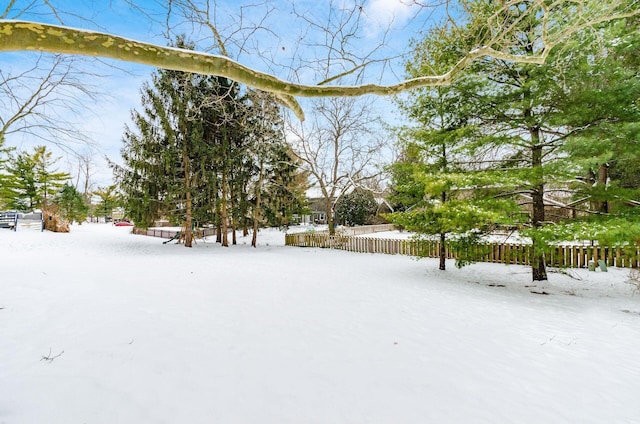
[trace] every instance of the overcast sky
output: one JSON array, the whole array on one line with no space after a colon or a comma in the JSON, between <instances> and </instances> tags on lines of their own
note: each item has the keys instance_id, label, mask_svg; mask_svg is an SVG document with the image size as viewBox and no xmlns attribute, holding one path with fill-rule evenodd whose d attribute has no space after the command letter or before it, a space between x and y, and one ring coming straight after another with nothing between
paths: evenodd
<instances>
[{"instance_id":1,"label":"overcast sky","mask_svg":"<svg viewBox=\"0 0 640 424\"><path fill-rule=\"evenodd\" d=\"M215 9L216 25L225 41L230 56L241 63L276 75L281 78L311 84L321 81L323 76L316 64L312 66L308 62L326 58L327 36L313 24L326 27L328 20L335 30L345 15L339 12L354 10L354 0L324 1L296 1L278 0L261 2L229 0L217 2ZM148 80L154 68L113 61L93 62L89 66L102 76L88 80L100 93L95 101L87 102L85 110L74 112L73 118L94 142L95 184L101 186L111 183L111 173L103 159L105 155L117 162L120 156L121 138L132 108L138 108L140 103L139 89L144 81ZM20 14L31 1L17 1L6 17L58 24L60 18L69 26L109 32L119 36L166 45L166 1L135 1L136 10L124 0L94 1L61 0L49 2L57 8L57 18L45 5ZM367 55L373 47L384 41L384 46L369 58L398 56L406 51L408 40L418 35L434 18L433 10L407 5L408 0L371 0L362 2L362 17L357 36L348 47L358 56ZM210 31L193 25L176 14L170 23L174 33L184 33L197 43L197 50L208 51L212 45ZM363 77L365 82L392 84L402 78L402 59L398 58L392 67L372 67ZM0 53L0 68L5 72L31 65L34 55L26 53ZM29 150L33 144L40 144L29 137L15 135L7 138L6 145ZM64 152L58 151L63 158L60 162L63 171L75 165L73 157L68 158ZM350 21L346 21L343 33L353 29ZM341 67L334 67L328 74L340 73ZM86 148L76 147L82 153L90 151Z\"/></svg>"}]
</instances>

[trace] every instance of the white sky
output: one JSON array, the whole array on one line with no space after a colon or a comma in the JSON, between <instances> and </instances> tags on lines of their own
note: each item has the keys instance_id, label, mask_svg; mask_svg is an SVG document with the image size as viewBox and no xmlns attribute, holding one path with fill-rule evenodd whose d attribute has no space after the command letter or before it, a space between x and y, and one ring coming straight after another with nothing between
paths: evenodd
<instances>
[{"instance_id":1,"label":"white sky","mask_svg":"<svg viewBox=\"0 0 640 424\"><path fill-rule=\"evenodd\" d=\"M365 9L367 17L373 22L383 27L393 22L397 25L404 25L416 10L417 6L411 4L411 2L398 0L372 0L367 3Z\"/></svg>"}]
</instances>

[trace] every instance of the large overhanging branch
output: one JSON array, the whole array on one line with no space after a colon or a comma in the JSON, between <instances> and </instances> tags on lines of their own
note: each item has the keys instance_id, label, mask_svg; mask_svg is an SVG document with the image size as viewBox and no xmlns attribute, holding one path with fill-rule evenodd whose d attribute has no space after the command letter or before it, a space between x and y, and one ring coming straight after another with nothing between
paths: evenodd
<instances>
[{"instance_id":1,"label":"large overhanging branch","mask_svg":"<svg viewBox=\"0 0 640 424\"><path fill-rule=\"evenodd\" d=\"M365 84L356 86L320 85L305 85L282 80L272 75L252 69L224 56L215 55L146 43L106 33L26 21L10 20L0 20L0 51L34 51L102 57L143 64L166 69L225 77L254 88L274 93L283 104L293 110L299 119L304 120L304 112L294 97L360 96L370 94L387 96L422 87L447 85L474 60L485 57L527 63L543 64L552 47L578 30L593 24L640 14L640 10L632 9L626 12L584 20L563 30L552 40L544 40L546 45L537 56L516 55L493 47L497 41L495 37L485 45L469 52L445 74L415 78L391 85ZM505 8L521 2L517 0L507 4ZM500 38L506 38L504 33Z\"/></svg>"}]
</instances>

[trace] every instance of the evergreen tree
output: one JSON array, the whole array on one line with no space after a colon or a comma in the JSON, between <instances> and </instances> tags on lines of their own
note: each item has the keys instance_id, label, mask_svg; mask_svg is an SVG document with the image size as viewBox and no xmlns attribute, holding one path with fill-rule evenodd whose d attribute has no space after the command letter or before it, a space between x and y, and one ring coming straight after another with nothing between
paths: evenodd
<instances>
[{"instance_id":1,"label":"evergreen tree","mask_svg":"<svg viewBox=\"0 0 640 424\"><path fill-rule=\"evenodd\" d=\"M544 248L536 233L546 223L545 196L554 188L554 183L566 181L570 178L564 158L559 151L571 129L560 123L562 112L556 105L566 94L566 87L561 77L572 64L570 58L552 55L544 65L519 64L505 61L480 61L473 67L475 72L484 77L487 84L484 90L479 91L472 99L476 112L476 118L484 133L477 150L491 151L498 160L494 165L487 166L486 171L495 178L499 196L514 198L529 212L528 220L522 223L531 227L533 246L531 257L532 279L538 281L547 279ZM519 9L514 9L513 24L520 26L522 37L511 49L512 54L535 54L535 42L536 28L540 26L540 18L535 16L519 17Z\"/></svg>"},{"instance_id":2,"label":"evergreen tree","mask_svg":"<svg viewBox=\"0 0 640 424\"><path fill-rule=\"evenodd\" d=\"M419 238L430 238L436 234L439 238L439 270L445 270L447 233L455 233L457 245L468 244L499 223L508 223L510 219L506 212L514 210L514 204L503 199L497 200L490 191L481 188L494 186L494 180L474 172L476 160L471 154L481 131L474 118L475 105L467 100L475 93L483 88L482 82L472 75L465 75L449 87L439 87L420 90L400 102L401 108L416 125L400 130L401 160L391 166L394 189L393 198L400 210L388 216L395 223L417 233ZM416 60L407 63L407 72L414 77L427 72L439 72L453 65L464 45L465 40L458 37L451 27L446 25L436 28L416 46ZM473 261L473 257L466 255L461 250L458 254L457 266Z\"/></svg>"},{"instance_id":3,"label":"evergreen tree","mask_svg":"<svg viewBox=\"0 0 640 424\"><path fill-rule=\"evenodd\" d=\"M469 188L474 197L497 198L518 202L527 213L521 223L533 240L532 263L532 280L546 280L545 257L548 218L544 207L549 195L567 192L570 183L581 171L575 154L566 149L567 140L584 138L591 132L606 131L605 122L625 120L619 108L612 120L598 113L599 108L581 100L580 91L600 98L603 91L582 90L578 88L583 80L592 80L594 52L586 38L587 30L580 43L566 46L564 50L554 50L544 65L525 64L493 59L474 61L463 78L445 91L457 100L446 111L465 117L460 126L450 126L429 102L416 102L415 106L431 112L434 120L428 128L439 129L440 134L429 132L428 137L434 141L448 133L464 132L455 136L456 141L463 141L472 166L462 170L464 174L451 179L437 173L427 180L421 179L426 191L432 188ZM482 44L486 35L477 23L493 12L491 3L472 2L468 4L469 18L457 26L446 24L434 30L416 46L415 55L408 68L415 76L425 74L431 64L430 59L436 54L439 60L455 46L466 52ZM512 7L504 22L516 36L508 51L510 54L531 56L539 53L537 42L542 26L542 15L525 15L519 7ZM427 226L439 221L438 216L454 216L447 210L443 215L426 215L422 220ZM614 77L606 90L621 90ZM632 104L616 101L620 107L629 109ZM455 141L443 143L449 148L455 147ZM441 184L430 185L435 178ZM432 204L442 208L441 204L431 200ZM610 113L616 109L604 106ZM589 144L580 142L581 149Z\"/></svg>"},{"instance_id":4,"label":"evergreen tree","mask_svg":"<svg viewBox=\"0 0 640 424\"><path fill-rule=\"evenodd\" d=\"M10 160L8 171L13 181L11 191L13 197L8 202L10 207L23 211L30 211L34 209L46 209L52 197L70 177L68 173L60 172L53 168L59 158L52 158L52 152L48 151L45 146L36 146L32 154L21 152Z\"/></svg>"},{"instance_id":5,"label":"evergreen tree","mask_svg":"<svg viewBox=\"0 0 640 424\"><path fill-rule=\"evenodd\" d=\"M96 215L103 216L111 216L114 208L118 202L117 185L112 185L105 187L100 187L92 193L100 198L100 202L96 210Z\"/></svg>"},{"instance_id":6,"label":"evergreen tree","mask_svg":"<svg viewBox=\"0 0 640 424\"><path fill-rule=\"evenodd\" d=\"M356 188L351 192L343 196L338 202L336 206L336 216L338 221L350 226L359 225L364 225L377 214L378 205L371 191L361 188Z\"/></svg>"},{"instance_id":7,"label":"evergreen tree","mask_svg":"<svg viewBox=\"0 0 640 424\"><path fill-rule=\"evenodd\" d=\"M58 207L58 211L63 218L70 222L76 221L80 224L86 220L89 210L89 206L84 201L84 196L76 190L74 186L66 183L62 188L55 198L55 203Z\"/></svg>"},{"instance_id":8,"label":"evergreen tree","mask_svg":"<svg viewBox=\"0 0 640 424\"><path fill-rule=\"evenodd\" d=\"M292 213L300 211L297 205L301 203L300 198L303 194L298 186L300 172L297 167L290 148L286 143L282 116L273 96L263 92L251 91L248 96L249 104L246 123L251 151L248 161L253 164L254 174L249 182L249 190L252 194L250 201L252 212L253 233L252 246L256 246L258 227L266 221L273 225L283 225L288 223Z\"/></svg>"},{"instance_id":9,"label":"evergreen tree","mask_svg":"<svg viewBox=\"0 0 640 424\"><path fill-rule=\"evenodd\" d=\"M63 186L71 177L68 173L59 171L53 168L60 158L53 158L53 153L44 146L36 146L30 158L34 165L35 176L38 193L40 198L39 207L45 210L51 199Z\"/></svg>"},{"instance_id":10,"label":"evergreen tree","mask_svg":"<svg viewBox=\"0 0 640 424\"><path fill-rule=\"evenodd\" d=\"M4 210L8 208L16 194L15 190L17 186L17 181L14 175L10 173L8 168L10 159L9 154L11 149L4 148L2 139L0 135L0 210Z\"/></svg>"},{"instance_id":11,"label":"evergreen tree","mask_svg":"<svg viewBox=\"0 0 640 424\"><path fill-rule=\"evenodd\" d=\"M398 150L396 161L388 166L391 181L389 199L395 211L400 212L406 211L422 201L424 197L425 189L424 185L414 177L414 170L421 165L421 160L419 155L412 151L412 144L399 141L397 146ZM395 129L399 132L402 130Z\"/></svg>"},{"instance_id":12,"label":"evergreen tree","mask_svg":"<svg viewBox=\"0 0 640 424\"><path fill-rule=\"evenodd\" d=\"M246 216L246 212L237 211L246 205L242 200L245 193L243 179L246 174L245 158L249 151L245 140L246 132L243 126L245 109L242 104L246 99L241 95L239 86L224 78L215 77L207 79L207 83L199 90L203 98L204 107L200 109L204 144L201 145L200 152L206 163L198 163L197 165L201 171L199 181L202 187L198 191L202 196L203 214L207 214L204 222L214 222L217 228L217 240L225 247L229 245L228 234L230 227L233 231L232 236L235 244L235 231L239 219Z\"/></svg>"},{"instance_id":13,"label":"evergreen tree","mask_svg":"<svg viewBox=\"0 0 640 424\"><path fill-rule=\"evenodd\" d=\"M184 227L184 240L186 248L192 245L192 228L195 224L194 217L204 217L196 208L210 209L210 204L198 194L199 185L206 183L208 175L204 175L199 164L207 160L212 152L205 144L213 142L212 130L216 129L207 118L207 111L217 106L217 98L211 96L212 86L222 79L175 71L159 70L153 75L151 84L144 83L142 101L144 108L143 112L133 111L133 119L136 130L126 129L122 152L124 167L113 166L117 181L124 195L125 208L128 214L140 227L147 227L163 216ZM180 38L177 43L178 47L190 47Z\"/></svg>"},{"instance_id":14,"label":"evergreen tree","mask_svg":"<svg viewBox=\"0 0 640 424\"><path fill-rule=\"evenodd\" d=\"M156 220L164 216L167 211L164 202L166 195L168 180L172 175L175 162L168 157L170 152L164 142L165 138L162 126L159 122L161 118L161 112L156 112L156 108L164 109L160 104L156 104L154 88L149 83L144 83L141 91L142 97L143 113L133 109L131 113L134 129L126 125L121 151L123 166L111 163L116 183L123 194L125 212L140 228L147 228ZM152 77L154 84L158 78L157 74Z\"/></svg>"},{"instance_id":15,"label":"evergreen tree","mask_svg":"<svg viewBox=\"0 0 640 424\"><path fill-rule=\"evenodd\" d=\"M190 247L192 242L192 229L196 223L218 222L225 246L231 206L237 197L234 176L237 171L242 169L242 159L246 152L241 125L239 87L226 79L159 69L152 77L152 84L144 84L142 102L145 110L132 112L136 130L126 129L122 153L124 166L113 165L116 180L122 191L127 214L142 228L163 216L183 226L185 246ZM178 47L186 47L184 40L178 40Z\"/></svg>"},{"instance_id":16,"label":"evergreen tree","mask_svg":"<svg viewBox=\"0 0 640 424\"><path fill-rule=\"evenodd\" d=\"M287 226L292 223L293 215L304 215L307 210L307 203L306 192L309 186L308 179L308 174L301 170L299 160L292 152L290 147L283 142L272 145L271 150L271 158L268 173L270 179L265 183L263 206L265 217L270 226Z\"/></svg>"},{"instance_id":17,"label":"evergreen tree","mask_svg":"<svg viewBox=\"0 0 640 424\"><path fill-rule=\"evenodd\" d=\"M266 211L275 204L278 212L291 213L287 206L299 201L300 193L295 186L297 171L292 165L285 141L281 113L273 97L256 91L243 92L238 85L224 78L197 75L172 71L160 70L153 76L152 83L144 85L142 102L145 110L133 112L135 130L126 129L122 153L124 166L113 165L117 183L122 191L127 214L141 227L147 226L160 217L166 217L175 223L181 223L185 231L185 245L190 246L192 226L212 223L217 226L218 241L224 246L229 246L228 233L231 228L232 243L236 243L236 229L242 228L247 235L249 226L254 226L254 246L257 229L267 215ZM278 184L280 192L270 190ZM288 200L295 194L298 200Z\"/></svg>"},{"instance_id":18,"label":"evergreen tree","mask_svg":"<svg viewBox=\"0 0 640 424\"><path fill-rule=\"evenodd\" d=\"M600 28L596 33L585 33L570 45L576 49L586 45L592 45L591 53L573 57L575 66L567 77L573 81L563 104L565 125L580 129L569 136L564 147L565 154L572 158L572 163L577 177L571 185L573 191L571 206L575 220L554 226L541 233L543 241L550 244L568 240L596 240L605 246L637 244L640 239L640 135L640 77L638 70L640 53L639 18L623 20Z\"/></svg>"},{"instance_id":19,"label":"evergreen tree","mask_svg":"<svg viewBox=\"0 0 640 424\"><path fill-rule=\"evenodd\" d=\"M22 152L12 159L9 170L15 181L13 196L9 203L11 208L23 211L30 211L39 207L40 199L36 182L35 164L27 154Z\"/></svg>"}]
</instances>

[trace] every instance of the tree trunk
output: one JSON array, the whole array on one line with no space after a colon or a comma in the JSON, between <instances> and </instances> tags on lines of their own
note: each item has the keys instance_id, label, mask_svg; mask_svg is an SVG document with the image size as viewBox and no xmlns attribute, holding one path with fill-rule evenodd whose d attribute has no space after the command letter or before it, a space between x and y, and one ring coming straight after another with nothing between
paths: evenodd
<instances>
[{"instance_id":1,"label":"tree trunk","mask_svg":"<svg viewBox=\"0 0 640 424\"><path fill-rule=\"evenodd\" d=\"M543 153L540 141L539 127L530 128L530 132L532 143L532 168L533 172L532 203L532 226L534 230L541 227L545 220L545 216L544 201L543 197L544 193L544 184L542 172L542 157ZM532 277L533 281L542 281L547 280L544 253L540 248L534 232L531 263L532 269Z\"/></svg>"},{"instance_id":2,"label":"tree trunk","mask_svg":"<svg viewBox=\"0 0 640 424\"><path fill-rule=\"evenodd\" d=\"M192 227L193 223L192 218L192 205L191 190L190 167L190 161L187 152L187 146L184 142L183 149L184 175L185 194L186 192L185 205L186 212L185 219L185 230L184 239L185 247L191 248L193 238Z\"/></svg>"},{"instance_id":3,"label":"tree trunk","mask_svg":"<svg viewBox=\"0 0 640 424\"><path fill-rule=\"evenodd\" d=\"M446 249L445 245L446 237L446 233L440 233L439 259L439 270L446 270Z\"/></svg>"},{"instance_id":4,"label":"tree trunk","mask_svg":"<svg viewBox=\"0 0 640 424\"><path fill-rule=\"evenodd\" d=\"M216 237L216 243L222 243L222 232L221 215L221 211L220 202L218 198L218 183L215 184L216 187L214 191L215 194L212 197L212 208L215 212Z\"/></svg>"},{"instance_id":5,"label":"tree trunk","mask_svg":"<svg viewBox=\"0 0 640 424\"><path fill-rule=\"evenodd\" d=\"M232 211L230 220L231 222L231 233L232 245L237 245L237 238L236 234L237 224L237 216L235 211L237 210L235 202L235 198L232 187L230 187L230 192L229 209Z\"/></svg>"},{"instance_id":6,"label":"tree trunk","mask_svg":"<svg viewBox=\"0 0 640 424\"><path fill-rule=\"evenodd\" d=\"M256 201L253 210L253 232L251 246L255 248L257 247L257 236L259 224L260 214L259 212L261 200L261 189L263 181L264 165L263 161L261 159L260 163L260 167L259 176L256 189Z\"/></svg>"},{"instance_id":7,"label":"tree trunk","mask_svg":"<svg viewBox=\"0 0 640 424\"><path fill-rule=\"evenodd\" d=\"M237 219L234 217L232 217L231 236L232 234L232 245L237 245L237 233L236 235L237 227Z\"/></svg>"},{"instance_id":8,"label":"tree trunk","mask_svg":"<svg viewBox=\"0 0 640 424\"><path fill-rule=\"evenodd\" d=\"M227 194L228 190L227 183L227 176L225 171L223 171L222 178L221 206L220 215L221 222L222 242L222 246L227 247L229 246L228 241L228 215Z\"/></svg>"},{"instance_id":9,"label":"tree trunk","mask_svg":"<svg viewBox=\"0 0 640 424\"><path fill-rule=\"evenodd\" d=\"M329 229L329 235L331 236L335 235L334 221L332 211L332 201L333 200L329 199L327 200L326 209L327 221Z\"/></svg>"},{"instance_id":10,"label":"tree trunk","mask_svg":"<svg viewBox=\"0 0 640 424\"><path fill-rule=\"evenodd\" d=\"M446 270L446 249L445 245L446 237L446 233L442 232L440 234L439 258L439 270ZM446 202L447 198L446 192L441 192L441 200L443 204Z\"/></svg>"},{"instance_id":11,"label":"tree trunk","mask_svg":"<svg viewBox=\"0 0 640 424\"><path fill-rule=\"evenodd\" d=\"M85 204L90 205L90 197L91 197L89 193L90 175L90 163L89 158L85 158L84 160L85 168L84 172L85 174L84 189L83 196Z\"/></svg>"},{"instance_id":12,"label":"tree trunk","mask_svg":"<svg viewBox=\"0 0 640 424\"><path fill-rule=\"evenodd\" d=\"M586 176L586 184L589 186L593 186L595 185L597 181L595 173L592 169L589 169ZM589 199L589 210L592 211L596 211L598 210L598 206L596 200L595 201L593 194Z\"/></svg>"},{"instance_id":13,"label":"tree trunk","mask_svg":"<svg viewBox=\"0 0 640 424\"><path fill-rule=\"evenodd\" d=\"M606 188L608 177L608 164L603 164L599 166L598 175L598 180L597 184L602 187ZM598 212L605 214L609 213L609 208L607 200L603 200L598 202Z\"/></svg>"},{"instance_id":14,"label":"tree trunk","mask_svg":"<svg viewBox=\"0 0 640 424\"><path fill-rule=\"evenodd\" d=\"M216 243L222 243L222 226L220 221L218 221L216 225Z\"/></svg>"},{"instance_id":15,"label":"tree trunk","mask_svg":"<svg viewBox=\"0 0 640 424\"><path fill-rule=\"evenodd\" d=\"M541 249L539 243L534 235L532 243L532 259L531 263L532 269L532 281L543 281L547 280L547 276L545 262L544 253ZM534 225L534 228L540 228L540 224L538 221L538 225ZM536 194L534 197L538 197ZM543 196L538 196L541 198Z\"/></svg>"},{"instance_id":16,"label":"tree trunk","mask_svg":"<svg viewBox=\"0 0 640 424\"><path fill-rule=\"evenodd\" d=\"M249 179L245 179L245 181L243 184L241 196L241 203L243 206L241 207L242 213L241 222L243 234L243 237L247 237L249 234L249 224L247 214L245 211L245 206L248 202L247 197L248 190L247 184Z\"/></svg>"}]
</instances>

